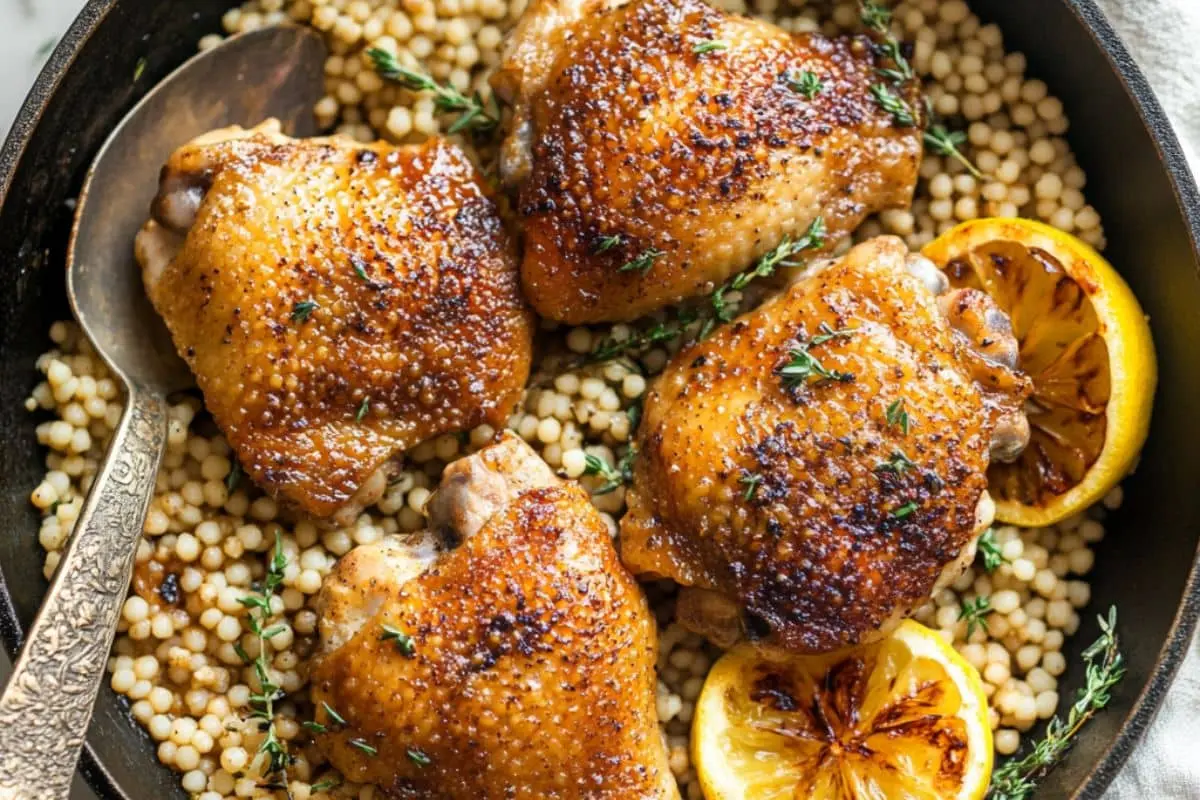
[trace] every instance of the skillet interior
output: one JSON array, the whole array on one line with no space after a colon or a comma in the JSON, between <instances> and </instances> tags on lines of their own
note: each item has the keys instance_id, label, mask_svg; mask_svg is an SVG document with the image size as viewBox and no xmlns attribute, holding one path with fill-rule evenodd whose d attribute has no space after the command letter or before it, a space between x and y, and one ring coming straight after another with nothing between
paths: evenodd
<instances>
[{"instance_id":1,"label":"skillet interior","mask_svg":"<svg viewBox=\"0 0 1200 800\"><path fill-rule=\"evenodd\" d=\"M1001 23L1009 47L1028 53L1032 74L1047 80L1072 118L1071 144L1090 179L1087 196L1108 222L1109 258L1126 275L1151 318L1159 353L1160 387L1149 444L1139 472L1126 483L1126 503L1115 518L1092 577L1096 608L1118 605L1130 672L1107 713L1088 726L1067 762L1046 780L1038 797L1098 796L1126 757L1160 701L1170 675L1187 646L1200 605L1200 592L1190 574L1200 538L1200 499L1194 491L1194 476L1200 473L1200 428L1192 418L1189 399L1200 396L1200 373L1191 368L1189 346L1200 340L1200 289L1192 233L1200 233L1200 202L1176 143L1146 85L1089 0L972 0L972 6L984 17ZM37 517L27 497L43 474L42 457L22 402L37 381L32 362L46 348L49 323L67 316L62 266L71 213L65 202L78 190L90 158L116 121L151 84L192 53L199 36L217 29L227 0L189 0L190 14L180 14L176 5L148 0L92 0L51 58L16 123L0 158L0 188L7 191L0 213L0 273L9 289L0 298L0 429L6 455L0 486L0 517L7 527L0 539L0 636L12 655L45 590ZM106 687L102 689L83 765L91 784L108 797L185 798L176 777L158 763L151 740L127 715L124 702ZM1067 646L1072 658L1063 693L1081 682L1077 655L1096 630L1089 614L1078 638ZM142 58L147 64L138 81L133 78ZM1132 88L1130 94L1113 68L1114 64Z\"/></svg>"}]
</instances>

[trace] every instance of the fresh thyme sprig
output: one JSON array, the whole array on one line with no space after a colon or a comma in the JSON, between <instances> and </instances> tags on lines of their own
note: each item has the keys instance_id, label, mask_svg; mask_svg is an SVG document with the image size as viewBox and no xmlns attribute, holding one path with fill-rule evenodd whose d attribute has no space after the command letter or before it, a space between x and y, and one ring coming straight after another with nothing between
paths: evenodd
<instances>
[{"instance_id":1,"label":"fresh thyme sprig","mask_svg":"<svg viewBox=\"0 0 1200 800\"><path fill-rule=\"evenodd\" d=\"M868 1L860 2L860 18L863 24L869 29L884 35L888 35L892 16L890 9L877 3Z\"/></svg>"},{"instance_id":2,"label":"fresh thyme sprig","mask_svg":"<svg viewBox=\"0 0 1200 800\"><path fill-rule=\"evenodd\" d=\"M914 79L915 74L910 63L904 55L902 46L891 32L891 11L885 7L869 0L860 0L860 15L863 25L875 34L875 46L880 54L891 61L892 67L879 68L875 71L894 85L899 86ZM939 124L932 124L923 134L923 140L926 147L939 155L953 158L961 164L977 179L983 179L984 175L963 153L960 148L966 141L966 136L961 132L953 132ZM901 127L914 127L918 118L916 111L903 97L892 92L886 84L876 84L871 87L871 91L877 102Z\"/></svg>"},{"instance_id":3,"label":"fresh thyme sprig","mask_svg":"<svg viewBox=\"0 0 1200 800\"><path fill-rule=\"evenodd\" d=\"M809 345L812 346L823 344L831 340L848 338L857 332L857 328L832 329L827 323L822 322L817 329L821 332L810 339Z\"/></svg>"},{"instance_id":4,"label":"fresh thyme sprig","mask_svg":"<svg viewBox=\"0 0 1200 800\"><path fill-rule=\"evenodd\" d=\"M628 352L639 353L659 343L673 340L682 334L686 328L698 319L697 311L690 309L685 309L676 314L675 318L658 323L650 328L634 334L625 340L610 339L595 350L583 357L580 364L589 364L609 361Z\"/></svg>"},{"instance_id":5,"label":"fresh thyme sprig","mask_svg":"<svg viewBox=\"0 0 1200 800\"><path fill-rule=\"evenodd\" d=\"M818 359L809 352L806 345L789 350L790 360L779 369L779 374L784 377L786 383L790 386L798 386L804 384L811 378L815 376L821 379L842 382L848 382L853 380L854 375L825 368Z\"/></svg>"},{"instance_id":6,"label":"fresh thyme sprig","mask_svg":"<svg viewBox=\"0 0 1200 800\"><path fill-rule=\"evenodd\" d=\"M705 320L697 338L704 339L718 325L733 319L733 312L725 298L727 292L743 290L753 280L773 275L780 266L796 266L790 258L802 252L823 247L827 229L822 217L817 217L797 240L787 236L774 248L759 258L753 267L737 275L713 291L709 299L713 314ZM579 364L606 362L624 354L641 352L657 344L675 339L701 316L695 309L681 309L673 319L666 320L623 340L609 340L583 358ZM620 271L637 268L646 271L662 253L653 248L622 267ZM597 239L596 252L602 252L620 244L619 236ZM642 263L640 259L648 259L648 263Z\"/></svg>"},{"instance_id":7,"label":"fresh thyme sprig","mask_svg":"<svg viewBox=\"0 0 1200 800\"><path fill-rule=\"evenodd\" d=\"M1000 545L996 542L994 529L988 528L979 538L977 545L977 555L980 559L986 572L990 574L1006 561L1001 551Z\"/></svg>"},{"instance_id":8,"label":"fresh thyme sprig","mask_svg":"<svg viewBox=\"0 0 1200 800\"><path fill-rule=\"evenodd\" d=\"M280 535L276 533L274 550L268 565L266 575L258 591L238 600L248 610L247 625L258 640L258 655L251 660L240 646L236 649L245 662L252 663L259 685L259 692L250 695L251 716L259 721L259 727L266 735L258 751L268 757L267 778L278 776L283 785L287 783L286 769L293 760L277 733L274 717L276 704L285 694L279 685L274 682L270 673L267 647L270 639L286 630L286 625L267 626L274 614L271 604L272 599L283 582L287 562Z\"/></svg>"},{"instance_id":9,"label":"fresh thyme sprig","mask_svg":"<svg viewBox=\"0 0 1200 800\"><path fill-rule=\"evenodd\" d=\"M650 247L623 265L617 270L621 272L636 271L643 275L649 271L657 260L666 253L653 247Z\"/></svg>"},{"instance_id":10,"label":"fresh thyme sprig","mask_svg":"<svg viewBox=\"0 0 1200 800\"><path fill-rule=\"evenodd\" d=\"M977 179L984 179L984 174L960 151L959 146L966 143L967 139L966 134L960 131L950 131L941 124L932 124L924 134L924 141L927 147L940 155L953 158L961 164Z\"/></svg>"},{"instance_id":11,"label":"fresh thyme sprig","mask_svg":"<svg viewBox=\"0 0 1200 800\"><path fill-rule=\"evenodd\" d=\"M860 13L861 22L870 30L877 34L876 47L881 54L893 62L894 67L876 70L879 74L890 79L895 83L901 83L910 80L915 76L910 64L904 55L899 41L892 36L890 28L892 16L889 9L874 2L861 2Z\"/></svg>"},{"instance_id":12,"label":"fresh thyme sprig","mask_svg":"<svg viewBox=\"0 0 1200 800\"><path fill-rule=\"evenodd\" d=\"M847 338L855 333L857 329L833 329L823 322L818 330L822 332L806 341L800 341L788 351L789 361L776 370L783 378L785 385L792 387L803 385L813 378L842 382L848 382L854 380L854 374L827 369L816 357L811 354L810 349L837 338Z\"/></svg>"},{"instance_id":13,"label":"fresh thyme sprig","mask_svg":"<svg viewBox=\"0 0 1200 800\"><path fill-rule=\"evenodd\" d=\"M710 299L716 322L725 323L734 317L725 300L725 294L730 291L740 291L754 280L772 276L780 266L796 266L789 259L802 252L823 247L827 231L823 217L818 216L810 224L805 233L795 240L786 235L778 245L759 258L753 267L738 274L714 291ZM706 325L701 334L702 340L716 323L712 326Z\"/></svg>"},{"instance_id":14,"label":"fresh thyme sprig","mask_svg":"<svg viewBox=\"0 0 1200 800\"><path fill-rule=\"evenodd\" d=\"M886 112L891 115L897 126L904 127L914 127L917 123L916 116L911 106L885 83L876 83L871 86L870 90L878 105Z\"/></svg>"},{"instance_id":15,"label":"fresh thyme sprig","mask_svg":"<svg viewBox=\"0 0 1200 800\"><path fill-rule=\"evenodd\" d=\"M788 75L786 82L788 88L799 93L809 100L813 99L824 90L824 84L815 73L809 70L802 70L798 76Z\"/></svg>"},{"instance_id":16,"label":"fresh thyme sprig","mask_svg":"<svg viewBox=\"0 0 1200 800\"><path fill-rule=\"evenodd\" d=\"M985 633L989 631L986 616L993 611L989 597L980 595L972 600L964 600L960 603L959 620L965 620L967 624L966 634L968 638L972 635L977 627L982 629Z\"/></svg>"},{"instance_id":17,"label":"fresh thyme sprig","mask_svg":"<svg viewBox=\"0 0 1200 800\"><path fill-rule=\"evenodd\" d=\"M594 491L593 495L602 495L610 493L632 480L632 473L633 463L636 458L636 447L630 446L615 467L609 464L605 460L591 454L585 455L585 475L600 475L606 481Z\"/></svg>"},{"instance_id":18,"label":"fresh thyme sprig","mask_svg":"<svg viewBox=\"0 0 1200 800\"><path fill-rule=\"evenodd\" d=\"M441 112L462 114L447 131L452 134L465 130L487 132L495 129L499 122L498 110L489 114L479 93L468 97L451 86L439 84L429 76L403 66L391 53L379 48L371 48L366 51L376 72L383 78L394 81L412 91L429 91L433 93L435 110Z\"/></svg>"},{"instance_id":19,"label":"fresh thyme sprig","mask_svg":"<svg viewBox=\"0 0 1200 800\"><path fill-rule=\"evenodd\" d=\"M1065 719L1056 715L1048 724L1044 735L1027 755L1010 760L994 771L988 793L989 800L1026 800L1033 792L1039 780L1066 755L1083 725L1110 702L1112 691L1125 675L1125 661L1119 649L1119 639L1116 631L1117 615L1115 607L1110 607L1107 617L1098 617L1102 635L1082 653L1085 663L1085 685L1079 689Z\"/></svg>"},{"instance_id":20,"label":"fresh thyme sprig","mask_svg":"<svg viewBox=\"0 0 1200 800\"><path fill-rule=\"evenodd\" d=\"M727 292L743 290L752 280L773 275L780 266L796 266L791 258L801 252L823 247L827 229L822 217L817 217L797 240L787 236L774 248L759 258L753 267L735 276L715 290L709 299L713 314L706 318L696 339L705 339L717 325L730 321L733 317L733 312L725 298ZM673 319L668 319L622 340L610 339L581 359L577 365L605 362L628 353L639 353L659 343L670 341L682 335L689 326L700 318L699 312L692 307L678 310ZM652 248L621 267L619 271L638 269L644 273L662 253ZM619 236L597 239L596 252L602 252L620 244Z\"/></svg>"}]
</instances>

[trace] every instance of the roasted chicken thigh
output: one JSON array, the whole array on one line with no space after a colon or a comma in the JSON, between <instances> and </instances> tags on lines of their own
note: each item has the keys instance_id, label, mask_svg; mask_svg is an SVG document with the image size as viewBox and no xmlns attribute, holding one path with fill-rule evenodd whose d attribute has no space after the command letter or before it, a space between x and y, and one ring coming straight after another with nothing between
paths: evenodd
<instances>
[{"instance_id":1,"label":"roasted chicken thigh","mask_svg":"<svg viewBox=\"0 0 1200 800\"><path fill-rule=\"evenodd\" d=\"M493 84L516 109L502 155L502 177L519 188L519 212L526 235L521 277L527 298L543 316L571 323L631 320L666 305L709 291L789 236L799 236L820 216L831 242L852 231L869 213L910 203L922 151L920 119L905 127L880 106L871 88L880 82L869 40L791 34L764 22L725 13L697 0L636 0L620 6L600 0L534 0L515 30Z\"/></svg>"},{"instance_id":2,"label":"roasted chicken thigh","mask_svg":"<svg viewBox=\"0 0 1200 800\"><path fill-rule=\"evenodd\" d=\"M323 587L320 603L321 645L310 674L318 721L328 729L316 741L337 768L351 780L377 784L387 797L458 800L675 800L679 797L655 714L656 625L638 585L621 566L603 521L578 485L562 483L525 443L512 436L450 466L427 506L431 528L424 534L357 548L342 559Z\"/></svg>"},{"instance_id":3,"label":"roasted chicken thigh","mask_svg":"<svg viewBox=\"0 0 1200 800\"><path fill-rule=\"evenodd\" d=\"M532 318L519 293L515 248L478 173L458 148L438 138L419 146L362 145L347 139L295 140L281 135L273 121L253 131L218 131L177 150L164 167L152 219L138 236L137 251L147 292L196 378L208 408L248 474L263 488L316 517L349 516L383 492L392 457L425 439L488 422L500 428L523 389L531 358Z\"/></svg>"},{"instance_id":4,"label":"roasted chicken thigh","mask_svg":"<svg viewBox=\"0 0 1200 800\"><path fill-rule=\"evenodd\" d=\"M955 577L974 553L974 539L993 519L985 472L992 456L1015 457L1029 437L1021 410L1030 382L1015 371L1016 349L1008 319L977 290L949 292L945 278L930 262L908 253L901 240L883 237L854 247L843 258L814 266L781 295L675 356L647 398L637 443L639 451L621 530L622 558L638 574L670 577L685 587L678 606L682 622L726 646L742 636L797 653L823 652L863 641L886 629L927 599L939 584Z\"/></svg>"}]
</instances>

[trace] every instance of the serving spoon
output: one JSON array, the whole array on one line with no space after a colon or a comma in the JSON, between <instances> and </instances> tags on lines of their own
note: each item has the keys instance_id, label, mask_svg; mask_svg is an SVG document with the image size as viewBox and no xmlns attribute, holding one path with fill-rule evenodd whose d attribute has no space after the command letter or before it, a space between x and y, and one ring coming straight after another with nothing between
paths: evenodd
<instances>
[{"instance_id":1,"label":"serving spoon","mask_svg":"<svg viewBox=\"0 0 1200 800\"><path fill-rule=\"evenodd\" d=\"M190 59L149 92L118 125L101 148L83 183L67 258L67 289L74 316L125 391L126 405L38 615L30 628L0 700L0 800L65 800L106 666L168 437L168 394L191 385L190 375L146 297L133 258L133 239L148 215L162 165L173 150L204 132L229 125L252 126L272 116L280 119L286 132L303 137L316 131L311 109L323 90L324 45L319 35L308 29L284 26L242 34Z\"/></svg>"}]
</instances>

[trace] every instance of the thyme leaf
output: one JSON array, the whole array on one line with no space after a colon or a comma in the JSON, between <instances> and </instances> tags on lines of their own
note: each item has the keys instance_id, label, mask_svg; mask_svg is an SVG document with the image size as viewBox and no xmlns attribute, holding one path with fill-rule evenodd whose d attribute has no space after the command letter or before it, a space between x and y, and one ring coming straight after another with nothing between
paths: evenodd
<instances>
[{"instance_id":1,"label":"thyme leaf","mask_svg":"<svg viewBox=\"0 0 1200 800\"><path fill-rule=\"evenodd\" d=\"M322 702L322 706L328 717L332 720L335 725L342 726L346 725L346 720L326 702Z\"/></svg>"},{"instance_id":2,"label":"thyme leaf","mask_svg":"<svg viewBox=\"0 0 1200 800\"><path fill-rule=\"evenodd\" d=\"M986 618L993 610L988 596L979 596L970 601L965 599L960 603L959 620L965 620L967 624L966 634L968 638L973 634L976 628L982 629L985 633L989 631Z\"/></svg>"},{"instance_id":3,"label":"thyme leaf","mask_svg":"<svg viewBox=\"0 0 1200 800\"><path fill-rule=\"evenodd\" d=\"M802 70L798 76L788 75L786 82L788 87L803 96L810 101L823 91L824 85L815 73L809 70Z\"/></svg>"},{"instance_id":4,"label":"thyme leaf","mask_svg":"<svg viewBox=\"0 0 1200 800\"><path fill-rule=\"evenodd\" d=\"M622 244L624 238L619 234L614 235L602 236L597 239L593 249L594 253L603 253Z\"/></svg>"},{"instance_id":5,"label":"thyme leaf","mask_svg":"<svg viewBox=\"0 0 1200 800\"><path fill-rule=\"evenodd\" d=\"M619 272L637 271L643 275L649 271L657 259L665 255L665 252L652 247L644 251L636 257L622 265L618 270Z\"/></svg>"},{"instance_id":6,"label":"thyme leaf","mask_svg":"<svg viewBox=\"0 0 1200 800\"><path fill-rule=\"evenodd\" d=\"M915 465L902 450L897 448L893 450L891 454L887 460L879 463L875 467L875 472L892 472L898 475L902 474L908 470L915 467Z\"/></svg>"},{"instance_id":7,"label":"thyme leaf","mask_svg":"<svg viewBox=\"0 0 1200 800\"><path fill-rule=\"evenodd\" d=\"M351 259L351 264L354 272L359 279L365 282L370 282L370 278L365 268L365 262L356 256Z\"/></svg>"},{"instance_id":8,"label":"thyme leaf","mask_svg":"<svg viewBox=\"0 0 1200 800\"><path fill-rule=\"evenodd\" d=\"M243 475L243 471L239 461L234 458L231 467L225 478L225 486L228 493L232 493L239 485Z\"/></svg>"},{"instance_id":9,"label":"thyme leaf","mask_svg":"<svg viewBox=\"0 0 1200 800\"><path fill-rule=\"evenodd\" d=\"M977 545L977 555L981 560L985 571L990 574L1006 561L1002 554L1000 546L996 541L994 529L988 528L979 538Z\"/></svg>"},{"instance_id":10,"label":"thyme leaf","mask_svg":"<svg viewBox=\"0 0 1200 800\"><path fill-rule=\"evenodd\" d=\"M348 743L371 757L378 755L378 749L370 745L364 740L360 738L351 738Z\"/></svg>"},{"instance_id":11,"label":"thyme leaf","mask_svg":"<svg viewBox=\"0 0 1200 800\"><path fill-rule=\"evenodd\" d=\"M905 402L903 398L899 398L887 406L885 416L888 426L899 427L903 435L907 435L910 427L910 418L905 407Z\"/></svg>"},{"instance_id":12,"label":"thyme leaf","mask_svg":"<svg viewBox=\"0 0 1200 800\"><path fill-rule=\"evenodd\" d=\"M728 42L723 40L705 40L696 43L693 47L693 54L702 55L710 52L726 50L729 46Z\"/></svg>"},{"instance_id":13,"label":"thyme leaf","mask_svg":"<svg viewBox=\"0 0 1200 800\"><path fill-rule=\"evenodd\" d=\"M594 491L594 495L602 495L610 493L632 480L632 468L637 452L635 446L630 446L623 455L615 467L609 464L605 460L591 454L585 455L585 475L600 475L606 481Z\"/></svg>"},{"instance_id":14,"label":"thyme leaf","mask_svg":"<svg viewBox=\"0 0 1200 800\"><path fill-rule=\"evenodd\" d=\"M298 302L294 304L291 314L292 321L298 323L303 323L309 319L314 311L320 306L311 298L307 300Z\"/></svg>"},{"instance_id":15,"label":"thyme leaf","mask_svg":"<svg viewBox=\"0 0 1200 800\"><path fill-rule=\"evenodd\" d=\"M397 648L404 656L409 657L413 656L416 650L414 641L411 636L396 628L387 624L381 624L383 633L379 638L384 641L391 641L395 642Z\"/></svg>"},{"instance_id":16,"label":"thyme leaf","mask_svg":"<svg viewBox=\"0 0 1200 800\"><path fill-rule=\"evenodd\" d=\"M311 791L315 793L329 790L342 785L342 781L336 778L332 778L316 783L311 786Z\"/></svg>"},{"instance_id":17,"label":"thyme leaf","mask_svg":"<svg viewBox=\"0 0 1200 800\"><path fill-rule=\"evenodd\" d=\"M739 482L747 487L742 498L748 502L752 500L763 480L761 475L754 473L746 473L739 478Z\"/></svg>"}]
</instances>

